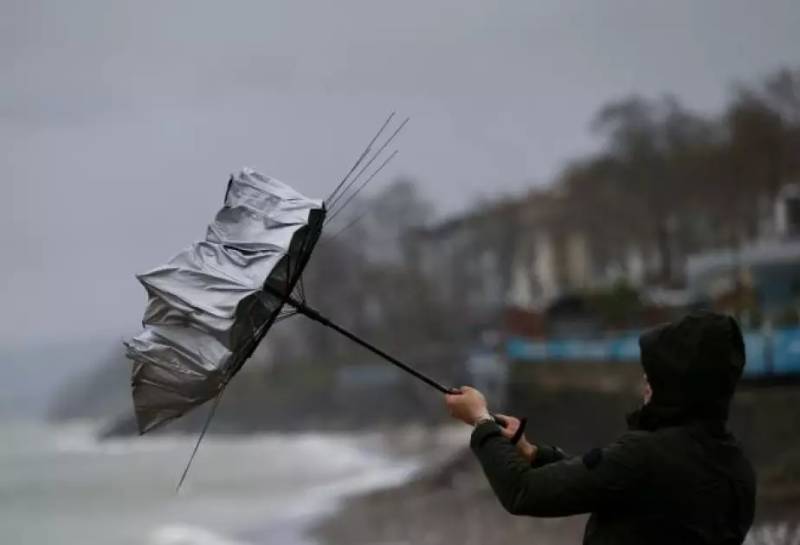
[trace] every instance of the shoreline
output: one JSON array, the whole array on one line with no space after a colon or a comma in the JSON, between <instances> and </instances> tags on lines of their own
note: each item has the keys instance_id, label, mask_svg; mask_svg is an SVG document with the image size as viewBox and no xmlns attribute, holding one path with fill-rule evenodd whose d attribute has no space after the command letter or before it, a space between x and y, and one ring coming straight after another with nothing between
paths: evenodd
<instances>
[{"instance_id":1,"label":"shoreline","mask_svg":"<svg viewBox=\"0 0 800 545\"><path fill-rule=\"evenodd\" d=\"M444 462L423 468L407 482L346 498L340 502L339 509L314 525L310 532L317 545L368 545L383 543L416 545L444 543L514 545L525 542L535 542L541 545L556 545L581 543L587 515L558 518L515 517L507 513L495 498L472 452L465 445ZM755 520L747 543L754 545L782 545L792 543L795 535L800 540L800 482L791 486L792 493L777 495L772 485L759 490Z\"/></svg>"},{"instance_id":2,"label":"shoreline","mask_svg":"<svg viewBox=\"0 0 800 545\"><path fill-rule=\"evenodd\" d=\"M391 431L333 432L320 432L327 435L360 435L365 441L362 447L386 461L386 465L372 475L363 475L324 485L310 491L312 508L308 506L309 499L304 500L304 508L291 509L274 520L266 527L254 527L233 533L234 538L241 539L247 544L321 545L315 529L327 520L334 518L352 501L388 491L402 489L433 468L441 467L455 454L468 439L468 432L460 426L445 426L434 430L416 425L406 425ZM302 435L307 432L288 435Z\"/></svg>"},{"instance_id":3,"label":"shoreline","mask_svg":"<svg viewBox=\"0 0 800 545\"><path fill-rule=\"evenodd\" d=\"M142 438L134 437L100 441L93 434L97 423L82 421L59 426L41 420L33 421L0 421L9 441L0 450L0 462L18 469L3 474L3 485L8 492L2 502L2 524L16 543L45 543L48 535L60 535L64 544L139 543L146 545L186 545L197 542L212 545L255 545L261 543L287 545L312 545L308 529L341 508L343 500L378 489L396 486L410 479L450 447L464 441L460 431L439 430L435 435L418 427L396 428L384 433L273 433L207 437L180 495L175 494L175 485L195 442L182 434ZM125 491L113 503L103 500L121 489ZM92 525L86 526L85 512L93 512Z\"/></svg>"}]
</instances>

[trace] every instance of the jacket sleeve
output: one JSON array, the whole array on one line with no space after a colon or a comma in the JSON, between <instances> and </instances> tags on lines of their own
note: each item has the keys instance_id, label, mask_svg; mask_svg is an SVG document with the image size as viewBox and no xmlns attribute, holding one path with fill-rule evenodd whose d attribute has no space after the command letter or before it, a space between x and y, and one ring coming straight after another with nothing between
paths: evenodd
<instances>
[{"instance_id":1,"label":"jacket sleeve","mask_svg":"<svg viewBox=\"0 0 800 545\"><path fill-rule=\"evenodd\" d=\"M537 453L535 458L530 467L536 468L544 466L548 464L560 461L568 457L566 453L558 447L550 445L537 444Z\"/></svg>"},{"instance_id":2,"label":"jacket sleeve","mask_svg":"<svg viewBox=\"0 0 800 545\"><path fill-rule=\"evenodd\" d=\"M646 434L642 432L629 432L607 447L591 451L582 457L567 458L533 468L517 452L514 446L501 435L499 427L490 421L477 426L472 435L471 445L495 494L507 511L513 514L546 517L565 516L591 512L630 500L645 480L647 467Z\"/></svg>"}]
</instances>

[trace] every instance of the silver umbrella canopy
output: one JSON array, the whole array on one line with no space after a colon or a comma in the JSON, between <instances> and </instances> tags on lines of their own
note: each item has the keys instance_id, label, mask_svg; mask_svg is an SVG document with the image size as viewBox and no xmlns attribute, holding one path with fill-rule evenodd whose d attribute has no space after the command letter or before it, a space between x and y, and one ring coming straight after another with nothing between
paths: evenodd
<instances>
[{"instance_id":1,"label":"silver umbrella canopy","mask_svg":"<svg viewBox=\"0 0 800 545\"><path fill-rule=\"evenodd\" d=\"M134 407L140 433L144 433L218 396L230 379L236 374L278 317L300 277L321 232L326 210L322 201L307 198L282 182L246 168L230 178L222 208L208 227L205 240L193 244L179 253L166 264L137 276L148 294L142 332L126 344L128 357L133 360L132 380Z\"/></svg>"},{"instance_id":2,"label":"silver umbrella canopy","mask_svg":"<svg viewBox=\"0 0 800 545\"><path fill-rule=\"evenodd\" d=\"M320 236L324 223L332 221L397 154L395 149L359 186L355 184L408 122L407 117L371 156L372 147L395 116L392 112L347 174L324 202L307 198L283 183L246 168L230 179L224 205L208 228L206 238L181 252L165 265L138 276L149 297L143 321L144 331L126 343L128 357L134 361L132 376L134 406L140 434L182 415L210 399L215 401L178 485L178 490L185 478L227 383L237 373L278 318L299 313L334 330L442 393L455 392L332 321L305 303L301 275ZM331 237L335 237L355 223L357 218ZM299 282L299 300L291 295ZM326 221L326 208L332 208L331 217Z\"/></svg>"},{"instance_id":3,"label":"silver umbrella canopy","mask_svg":"<svg viewBox=\"0 0 800 545\"><path fill-rule=\"evenodd\" d=\"M139 431L143 433L180 416L211 399L215 401L178 485L179 490L186 476L226 385L241 368L278 318L299 313L337 332L442 393L457 393L332 321L307 304L303 293L301 276L326 222L326 208L331 208L331 222L397 154L396 149L356 187L357 182L408 122L407 117L371 155L372 147L395 116L391 113L346 175L324 202L307 198L283 183L246 168L230 179L222 208L208 228L205 240L194 243L162 266L137 276L149 295L141 333L126 343L128 357L133 360L132 377L134 407ZM356 219L333 235L332 239L355 223ZM300 299L292 296L298 282Z\"/></svg>"}]
</instances>

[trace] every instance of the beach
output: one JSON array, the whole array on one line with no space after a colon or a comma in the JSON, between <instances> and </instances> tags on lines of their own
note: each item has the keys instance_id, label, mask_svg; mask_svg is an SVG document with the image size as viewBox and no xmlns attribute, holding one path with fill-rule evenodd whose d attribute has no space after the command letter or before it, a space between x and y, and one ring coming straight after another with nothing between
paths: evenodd
<instances>
[{"instance_id":1,"label":"beach","mask_svg":"<svg viewBox=\"0 0 800 545\"><path fill-rule=\"evenodd\" d=\"M536 518L510 515L503 508L493 494L473 454L463 447L443 463L422 469L410 480L378 490L369 491L347 498L336 512L315 525L311 534L319 542L328 545L435 545L453 543L466 545L535 543L539 545L576 545L582 542L587 515L553 518ZM781 490L767 482L762 482L756 509L756 518L745 545L798 545L800 541L800 499L795 485L792 493L775 494Z\"/></svg>"}]
</instances>

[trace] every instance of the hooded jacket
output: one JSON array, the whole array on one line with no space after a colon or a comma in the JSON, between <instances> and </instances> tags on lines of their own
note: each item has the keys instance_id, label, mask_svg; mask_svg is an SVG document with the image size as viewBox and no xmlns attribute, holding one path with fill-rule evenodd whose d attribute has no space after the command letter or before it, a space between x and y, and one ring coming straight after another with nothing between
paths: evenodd
<instances>
[{"instance_id":1,"label":"hooded jacket","mask_svg":"<svg viewBox=\"0 0 800 545\"><path fill-rule=\"evenodd\" d=\"M477 426L470 442L497 497L510 513L550 518L591 512L583 540L586 545L617 544L742 544L754 517L755 474L738 443L726 429L729 406L745 362L744 344L738 324L730 317L709 312L699 312L644 333L640 339L641 361L653 391L651 401L628 417L629 431L604 448L594 449L579 457L569 457L556 447L539 446L533 465L520 456L495 423L487 422Z\"/></svg>"}]
</instances>

